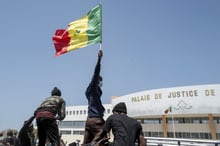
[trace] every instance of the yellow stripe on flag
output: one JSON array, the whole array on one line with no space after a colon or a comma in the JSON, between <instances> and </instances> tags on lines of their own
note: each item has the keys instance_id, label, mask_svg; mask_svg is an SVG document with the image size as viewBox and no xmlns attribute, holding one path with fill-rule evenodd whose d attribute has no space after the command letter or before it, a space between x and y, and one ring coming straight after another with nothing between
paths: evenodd
<instances>
[{"instance_id":1,"label":"yellow stripe on flag","mask_svg":"<svg viewBox=\"0 0 220 146\"><path fill-rule=\"evenodd\" d=\"M86 16L82 17L82 18L70 23L68 28L67 30L70 36L70 45L67 49L67 51L70 51L80 48L87 46L88 41L88 37L86 31L88 27L88 18L89 17Z\"/></svg>"}]
</instances>

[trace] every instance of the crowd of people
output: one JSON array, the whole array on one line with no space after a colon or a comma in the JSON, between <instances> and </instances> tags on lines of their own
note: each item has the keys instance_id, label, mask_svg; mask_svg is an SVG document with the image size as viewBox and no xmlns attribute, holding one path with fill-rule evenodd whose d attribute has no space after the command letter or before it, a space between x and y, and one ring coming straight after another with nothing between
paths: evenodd
<instances>
[{"instance_id":1,"label":"crowd of people","mask_svg":"<svg viewBox=\"0 0 220 146\"><path fill-rule=\"evenodd\" d=\"M102 95L102 83L103 79L100 74L101 68L101 61L103 54L102 50L99 50L98 55L98 61L97 61L92 79L87 88L85 94L88 101L88 115L86 121L85 127L84 138L82 146L135 146L136 143L140 146L146 146L145 140L143 135L142 128L141 124L136 120L132 118L127 115L127 107L125 103L121 102L115 105L112 111L112 115L107 118L106 121L103 118L105 109L102 103L101 97ZM24 122L24 123L18 134L8 133L7 138L1 141L0 146L65 146L65 144L62 140L59 131L57 120L61 121L65 118L66 110L66 102L62 96L61 90L55 86L51 92L51 96L46 98L39 106L34 112L28 120ZM32 123L34 119L36 119L37 129L37 139L33 134L33 125ZM109 142L109 134L111 130L114 137L113 141ZM75 145L77 143L73 143L69 146Z\"/></svg>"}]
</instances>

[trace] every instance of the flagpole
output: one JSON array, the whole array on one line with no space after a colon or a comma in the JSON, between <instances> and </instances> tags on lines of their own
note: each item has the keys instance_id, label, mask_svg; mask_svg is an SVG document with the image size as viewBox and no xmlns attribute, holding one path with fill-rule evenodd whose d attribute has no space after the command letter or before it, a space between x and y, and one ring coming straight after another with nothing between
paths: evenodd
<instances>
[{"instance_id":1,"label":"flagpole","mask_svg":"<svg viewBox=\"0 0 220 146\"><path fill-rule=\"evenodd\" d=\"M173 113L171 111L172 120L173 132L173 137L176 138L175 131L174 118ZM172 108L171 106L170 108Z\"/></svg>"},{"instance_id":2,"label":"flagpole","mask_svg":"<svg viewBox=\"0 0 220 146\"><path fill-rule=\"evenodd\" d=\"M101 17L101 27L100 25L101 29L101 37L100 46L99 50L102 50L102 1L100 0L99 4L101 5L101 10L100 11L101 15L100 13Z\"/></svg>"},{"instance_id":3,"label":"flagpole","mask_svg":"<svg viewBox=\"0 0 220 146\"><path fill-rule=\"evenodd\" d=\"M100 42L100 45L99 50L102 50L102 42Z\"/></svg>"}]
</instances>

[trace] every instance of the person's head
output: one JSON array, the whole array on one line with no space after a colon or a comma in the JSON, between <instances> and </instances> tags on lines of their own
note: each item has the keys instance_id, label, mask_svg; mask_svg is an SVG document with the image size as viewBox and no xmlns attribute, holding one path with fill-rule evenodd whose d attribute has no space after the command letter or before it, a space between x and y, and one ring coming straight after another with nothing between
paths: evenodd
<instances>
[{"instance_id":1,"label":"person's head","mask_svg":"<svg viewBox=\"0 0 220 146\"><path fill-rule=\"evenodd\" d=\"M99 82L98 83L99 87L102 87L103 83L103 79L101 75L99 75Z\"/></svg>"},{"instance_id":2,"label":"person's head","mask_svg":"<svg viewBox=\"0 0 220 146\"><path fill-rule=\"evenodd\" d=\"M112 112L115 113L115 112L118 113L122 113L127 114L127 110L126 105L124 102L119 102L121 103L116 104L113 109Z\"/></svg>"},{"instance_id":3,"label":"person's head","mask_svg":"<svg viewBox=\"0 0 220 146\"><path fill-rule=\"evenodd\" d=\"M55 86L51 92L51 96L61 96L62 95L60 90L56 87Z\"/></svg>"}]
</instances>

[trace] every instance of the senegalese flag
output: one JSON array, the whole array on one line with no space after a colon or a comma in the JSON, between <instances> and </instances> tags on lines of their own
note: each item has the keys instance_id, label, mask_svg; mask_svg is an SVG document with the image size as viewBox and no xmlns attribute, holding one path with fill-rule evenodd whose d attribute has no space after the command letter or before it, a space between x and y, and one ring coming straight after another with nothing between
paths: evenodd
<instances>
[{"instance_id":1,"label":"senegalese flag","mask_svg":"<svg viewBox=\"0 0 220 146\"><path fill-rule=\"evenodd\" d=\"M164 111L166 115L168 112L172 112L172 106L168 106L170 107L168 108Z\"/></svg>"},{"instance_id":2,"label":"senegalese flag","mask_svg":"<svg viewBox=\"0 0 220 146\"><path fill-rule=\"evenodd\" d=\"M56 30L54 37L53 35L53 40L56 51L56 56L66 53L70 51L85 47L91 44L94 44L102 41L102 28L101 30L102 24L102 16L101 18L102 12L102 8L101 4L98 4L98 5L89 11L86 15L79 19L70 23L69 24L67 29L60 29Z\"/></svg>"}]
</instances>

